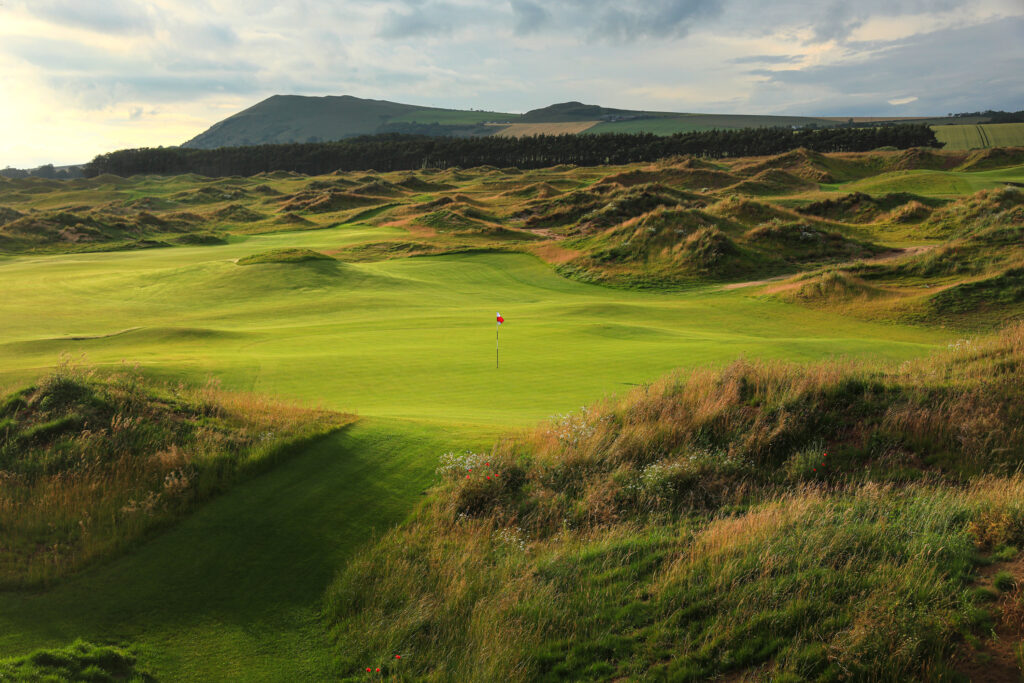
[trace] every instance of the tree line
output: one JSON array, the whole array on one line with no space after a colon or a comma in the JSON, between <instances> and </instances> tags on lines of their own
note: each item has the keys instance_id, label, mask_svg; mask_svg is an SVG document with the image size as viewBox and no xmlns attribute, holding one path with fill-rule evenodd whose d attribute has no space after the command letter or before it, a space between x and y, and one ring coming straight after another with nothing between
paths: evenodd
<instances>
[{"instance_id":1,"label":"tree line","mask_svg":"<svg viewBox=\"0 0 1024 683\"><path fill-rule=\"evenodd\" d=\"M650 134L546 135L517 138L495 137L445 138L397 134L365 136L333 142L280 144L210 149L172 148L149 148L122 150L98 156L84 168L87 178L106 173L122 176L141 174L171 175L193 173L211 177L254 175L261 172L288 171L316 176L334 171L388 171L481 166L539 168L565 164L585 166L647 162L678 155L689 155L716 158L779 154L801 147L820 152L857 152L879 148L942 147L929 127L918 123L885 127L794 130L785 127L703 131L665 136Z\"/></svg>"}]
</instances>

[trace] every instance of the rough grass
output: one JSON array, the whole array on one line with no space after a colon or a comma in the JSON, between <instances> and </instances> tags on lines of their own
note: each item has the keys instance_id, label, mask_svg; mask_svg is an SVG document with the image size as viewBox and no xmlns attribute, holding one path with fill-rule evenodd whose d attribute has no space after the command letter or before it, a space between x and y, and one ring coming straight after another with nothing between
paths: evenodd
<instances>
[{"instance_id":1,"label":"rough grass","mask_svg":"<svg viewBox=\"0 0 1024 683\"><path fill-rule=\"evenodd\" d=\"M95 681L149 681L154 679L136 666L136 656L129 650L115 646L100 646L79 639L64 648L44 649L38 650L26 656L0 659L0 679L32 682Z\"/></svg>"},{"instance_id":2,"label":"rough grass","mask_svg":"<svg viewBox=\"0 0 1024 683\"><path fill-rule=\"evenodd\" d=\"M212 384L200 389L154 385L129 368L114 375L101 376L66 362L34 385L7 395L0 401L0 527L4 530L0 560L0 587L50 583L95 560L113 555L158 526L165 525L232 484L236 479L272 461L290 443L320 434L344 422L341 416L294 407L253 395L228 394Z\"/></svg>"},{"instance_id":3,"label":"rough grass","mask_svg":"<svg viewBox=\"0 0 1024 683\"><path fill-rule=\"evenodd\" d=\"M1024 480L1011 474L1020 460L1024 421L1019 373L1024 361L1024 327L1017 326L991 341L964 342L928 360L888 368L834 364L805 367L738 363L723 371L673 377L554 421L531 433L498 442L489 453L448 453L439 464L442 480L416 518L352 562L327 593L341 671L356 681L364 666L381 667L397 680L701 680L740 673L764 680L903 680L951 677L950 656L963 637L983 637L993 620L986 597L972 587L980 555L1024 541Z\"/></svg>"}]
</instances>

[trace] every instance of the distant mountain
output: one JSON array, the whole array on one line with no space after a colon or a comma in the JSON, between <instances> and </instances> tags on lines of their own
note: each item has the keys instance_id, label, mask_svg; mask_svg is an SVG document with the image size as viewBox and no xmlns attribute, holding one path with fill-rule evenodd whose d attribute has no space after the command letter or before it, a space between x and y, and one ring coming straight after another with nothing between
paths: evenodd
<instances>
[{"instance_id":1,"label":"distant mountain","mask_svg":"<svg viewBox=\"0 0 1024 683\"><path fill-rule=\"evenodd\" d=\"M652 133L663 135L703 130L778 126L789 127L831 127L847 122L842 118L678 113L615 109L573 101L553 105L521 114L436 108L346 96L313 97L286 95L275 95L222 121L185 143L182 147L203 149L276 143L333 141L362 135L394 132L438 136L517 136L574 133Z\"/></svg>"},{"instance_id":2,"label":"distant mountain","mask_svg":"<svg viewBox=\"0 0 1024 683\"><path fill-rule=\"evenodd\" d=\"M185 143L184 147L210 149L220 147L275 143L331 141L361 135L388 132L408 132L448 135L473 134L484 122L517 120L521 117L516 114L441 109L347 96L308 97L304 96L275 95L216 124L206 131ZM484 128L480 133L487 134L494 132Z\"/></svg>"}]
</instances>

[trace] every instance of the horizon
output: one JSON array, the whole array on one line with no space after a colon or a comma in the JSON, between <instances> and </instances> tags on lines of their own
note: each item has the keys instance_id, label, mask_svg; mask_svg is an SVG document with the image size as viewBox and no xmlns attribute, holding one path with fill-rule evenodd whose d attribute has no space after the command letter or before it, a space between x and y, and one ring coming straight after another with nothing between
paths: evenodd
<instances>
[{"instance_id":1,"label":"horizon","mask_svg":"<svg viewBox=\"0 0 1024 683\"><path fill-rule=\"evenodd\" d=\"M979 0L964 7L954 2L923 3L917 0L822 5L798 2L768 3L755 11L733 0L669 0L626 6L574 2L552 9L524 0L491 6L476 0L444 0L281 4L214 0L208 9L166 1L111 0L101 8L85 9L70 0L14 1L0 5L0 88L7 106L0 114L0 166L78 165L115 149L180 145L220 121L274 95L350 96L440 108L519 113L569 100L633 110L724 114L911 117L984 110L1017 110L1024 104L1024 48L1024 6L1013 0Z\"/></svg>"}]
</instances>

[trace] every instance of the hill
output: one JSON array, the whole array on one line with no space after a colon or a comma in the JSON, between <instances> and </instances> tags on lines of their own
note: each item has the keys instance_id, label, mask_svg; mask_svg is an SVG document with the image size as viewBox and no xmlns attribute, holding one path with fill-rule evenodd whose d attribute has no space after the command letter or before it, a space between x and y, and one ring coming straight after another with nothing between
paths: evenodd
<instances>
[{"instance_id":1,"label":"hill","mask_svg":"<svg viewBox=\"0 0 1024 683\"><path fill-rule=\"evenodd\" d=\"M216 124L206 131L181 145L188 148L212 149L217 147L294 142L313 142L337 140L355 136L385 132L424 132L414 125L437 126L442 134L454 134L473 130L483 121L519 119L518 115L512 114L450 110L345 96L310 97L287 95L275 95Z\"/></svg>"},{"instance_id":2,"label":"hill","mask_svg":"<svg viewBox=\"0 0 1024 683\"><path fill-rule=\"evenodd\" d=\"M775 127L834 127L853 120L831 117L658 112L612 108L572 101L532 110L524 114L438 108L345 96L314 97L289 95L275 95L216 124L206 131L184 143L182 147L202 149L278 143L334 141L357 136L384 133L401 133L456 137L500 135L517 137L541 134L576 133L650 133L661 135L709 130ZM944 123L955 119L890 119L878 118L865 123L914 122ZM568 127L551 127L551 124L576 124Z\"/></svg>"}]
</instances>

